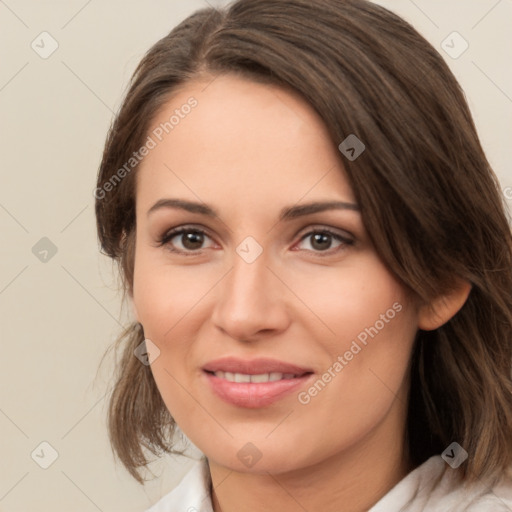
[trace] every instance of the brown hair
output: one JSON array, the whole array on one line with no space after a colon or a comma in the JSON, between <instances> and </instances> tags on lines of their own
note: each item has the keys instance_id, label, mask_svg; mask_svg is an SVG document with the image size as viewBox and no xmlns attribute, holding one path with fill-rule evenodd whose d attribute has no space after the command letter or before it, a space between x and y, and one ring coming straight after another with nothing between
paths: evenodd
<instances>
[{"instance_id":1,"label":"brown hair","mask_svg":"<svg viewBox=\"0 0 512 512\"><path fill-rule=\"evenodd\" d=\"M456 276L472 283L472 290L464 306L448 323L433 331L418 331L412 355L406 444L411 462L415 467L456 440L470 455L458 472L468 483L484 477L494 481L512 464L512 240L503 198L497 180L483 152L463 91L439 53L403 19L382 7L364 0L239 0L224 9L205 8L191 15L149 50L136 69L125 98L108 134L99 172L96 197L97 228L103 251L120 264L125 290L131 293L133 282L136 167L105 193L105 185L145 141L151 120L173 92L195 78L230 73L296 90L314 107L324 121L335 146L353 133L367 146L365 152L354 161L343 161L367 231L380 257L405 287L427 302L449 290ZM145 339L139 325L130 326L116 344L124 349L109 406L108 427L113 449L134 478L143 483L137 468L148 464L143 446L155 455L173 451L174 422L165 407L148 366L141 364L132 352Z\"/></svg>"}]
</instances>

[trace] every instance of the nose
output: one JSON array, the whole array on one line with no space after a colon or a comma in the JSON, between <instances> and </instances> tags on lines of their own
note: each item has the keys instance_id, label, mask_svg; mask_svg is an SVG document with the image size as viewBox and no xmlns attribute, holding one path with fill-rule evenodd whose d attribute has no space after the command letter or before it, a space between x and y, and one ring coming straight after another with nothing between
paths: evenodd
<instances>
[{"instance_id":1,"label":"nose","mask_svg":"<svg viewBox=\"0 0 512 512\"><path fill-rule=\"evenodd\" d=\"M232 268L220 284L219 291L212 316L212 320L215 326L229 336L240 341L253 341L265 337L271 337L285 330L290 322L288 309L286 305L286 287L276 275L275 271L270 269L264 251L254 262L248 263L235 252Z\"/></svg>"}]
</instances>

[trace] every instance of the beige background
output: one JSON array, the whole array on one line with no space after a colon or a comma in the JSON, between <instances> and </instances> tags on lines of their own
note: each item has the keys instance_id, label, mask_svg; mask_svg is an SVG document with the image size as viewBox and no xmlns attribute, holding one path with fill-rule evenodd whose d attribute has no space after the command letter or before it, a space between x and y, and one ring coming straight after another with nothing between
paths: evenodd
<instances>
[{"instance_id":1,"label":"beige background","mask_svg":"<svg viewBox=\"0 0 512 512\"><path fill-rule=\"evenodd\" d=\"M122 467L114 465L106 433L105 414L109 375L108 366L95 377L100 357L118 333L123 316L111 264L98 253L93 212L93 188L106 133L130 75L145 51L183 18L214 0L92 1L81 0L49 2L0 0L0 114L1 118L0 257L0 335L2 348L0 379L0 511L104 511L142 512L171 489L187 469L191 461L166 458L151 466L158 478L141 488ZM378 2L406 18L442 53L462 85L475 118L484 147L508 198L512 200L511 141L512 100L511 43L512 0L448 0L382 0ZM445 53L440 43L455 30L469 43L469 48L456 60ZM33 40L43 52L41 37L46 37L44 49L51 49L49 36L37 37L45 30L58 42L58 49L45 60L30 47ZM50 461L52 449L59 455L47 470L39 466Z\"/></svg>"}]
</instances>

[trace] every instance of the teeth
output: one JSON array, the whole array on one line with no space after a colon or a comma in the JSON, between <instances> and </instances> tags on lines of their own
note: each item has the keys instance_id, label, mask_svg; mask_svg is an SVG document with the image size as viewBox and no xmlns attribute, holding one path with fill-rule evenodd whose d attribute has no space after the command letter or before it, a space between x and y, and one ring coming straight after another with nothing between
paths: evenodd
<instances>
[{"instance_id":1,"label":"teeth","mask_svg":"<svg viewBox=\"0 0 512 512\"><path fill-rule=\"evenodd\" d=\"M268 382L269 380L269 374L261 374L257 375L252 375L251 378L251 382L257 383Z\"/></svg>"},{"instance_id":2,"label":"teeth","mask_svg":"<svg viewBox=\"0 0 512 512\"><path fill-rule=\"evenodd\" d=\"M262 374L253 375L227 372L219 371L214 372L216 377L224 379L231 382L244 383L250 383L248 382L257 383L272 382L284 379L290 379L297 377L293 374L285 374L277 372L273 372Z\"/></svg>"}]
</instances>

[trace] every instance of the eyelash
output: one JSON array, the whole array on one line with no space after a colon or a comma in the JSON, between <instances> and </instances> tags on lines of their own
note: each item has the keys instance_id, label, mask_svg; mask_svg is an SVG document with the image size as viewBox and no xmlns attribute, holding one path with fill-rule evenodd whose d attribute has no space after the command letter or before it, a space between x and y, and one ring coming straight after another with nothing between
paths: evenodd
<instances>
[{"instance_id":1,"label":"eyelash","mask_svg":"<svg viewBox=\"0 0 512 512\"><path fill-rule=\"evenodd\" d=\"M193 233L203 235L209 238L211 238L206 231L199 228L188 226L184 226L166 232L158 239L158 247L167 246L168 250L174 253L181 254L187 256L196 256L200 254L201 249L193 251L193 250L184 251L171 247L170 240L179 235L186 233ZM309 231L300 238L299 242L301 242L307 238L316 234L326 234L331 236L336 240L342 243L342 246L334 249L334 252L330 249L323 251L315 251L307 250L308 252L312 252L321 257L325 256L329 256L336 252L344 249L348 246L354 245L354 240L345 237L327 228L322 228Z\"/></svg>"}]
</instances>

